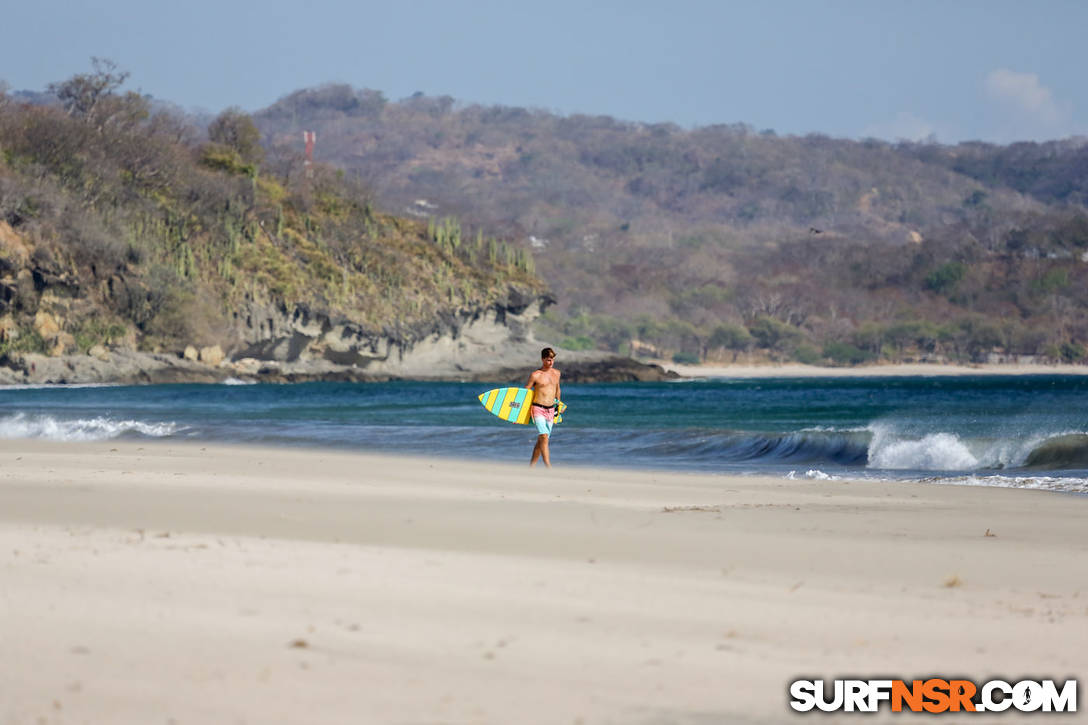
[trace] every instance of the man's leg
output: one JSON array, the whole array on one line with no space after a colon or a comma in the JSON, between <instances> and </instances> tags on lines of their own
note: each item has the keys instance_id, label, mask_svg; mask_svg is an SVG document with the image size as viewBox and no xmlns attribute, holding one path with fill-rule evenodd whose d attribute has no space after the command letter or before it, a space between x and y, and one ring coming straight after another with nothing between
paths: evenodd
<instances>
[{"instance_id":1,"label":"man's leg","mask_svg":"<svg viewBox=\"0 0 1088 725\"><path fill-rule=\"evenodd\" d=\"M530 462L530 468L536 463L537 459L543 455L545 466L550 467L550 462L547 450L547 440L551 430L550 422L545 414L537 412L535 409L531 416L531 421L536 428L538 433L538 437L534 446Z\"/></svg>"},{"instance_id":2,"label":"man's leg","mask_svg":"<svg viewBox=\"0 0 1088 725\"><path fill-rule=\"evenodd\" d=\"M542 458L545 465L550 468L550 459L548 447L548 440L549 436L546 434L539 434L531 457L530 466L534 465L538 458Z\"/></svg>"},{"instance_id":3,"label":"man's leg","mask_svg":"<svg viewBox=\"0 0 1088 725\"><path fill-rule=\"evenodd\" d=\"M530 462L530 467L532 467L540 456L541 448L541 439L545 436L538 436L533 449Z\"/></svg>"}]
</instances>

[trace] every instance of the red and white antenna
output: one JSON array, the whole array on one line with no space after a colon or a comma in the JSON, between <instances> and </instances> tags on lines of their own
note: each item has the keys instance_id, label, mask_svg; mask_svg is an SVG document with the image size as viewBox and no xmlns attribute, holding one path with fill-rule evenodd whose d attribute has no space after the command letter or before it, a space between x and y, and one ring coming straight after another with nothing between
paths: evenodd
<instances>
[{"instance_id":1,"label":"red and white antenna","mask_svg":"<svg viewBox=\"0 0 1088 725\"><path fill-rule=\"evenodd\" d=\"M316 132L310 131L303 131L305 146L305 169L307 178L312 178L313 174L313 151L316 140Z\"/></svg>"}]
</instances>

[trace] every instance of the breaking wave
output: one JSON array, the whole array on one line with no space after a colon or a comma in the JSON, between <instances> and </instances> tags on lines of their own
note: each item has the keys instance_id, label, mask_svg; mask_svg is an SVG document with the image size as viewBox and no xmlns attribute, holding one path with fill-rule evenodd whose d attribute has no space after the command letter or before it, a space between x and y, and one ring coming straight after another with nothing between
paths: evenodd
<instances>
[{"instance_id":1,"label":"breaking wave","mask_svg":"<svg viewBox=\"0 0 1088 725\"><path fill-rule=\"evenodd\" d=\"M779 463L809 463L831 462L844 466L853 466L865 463L868 450L865 432L809 430L795 433L765 434L741 432L725 433L703 433L688 431L670 431L666 433L643 434L628 442L626 447L643 456L658 458L681 458L694 461L710 461L714 460L734 462L757 461Z\"/></svg>"},{"instance_id":2,"label":"breaking wave","mask_svg":"<svg viewBox=\"0 0 1088 725\"><path fill-rule=\"evenodd\" d=\"M1071 433L1055 436L1047 439L1032 449L1025 459L1024 463L1025 467L1058 470L1066 468L1088 468L1088 434L1082 433Z\"/></svg>"},{"instance_id":3,"label":"breaking wave","mask_svg":"<svg viewBox=\"0 0 1088 725\"><path fill-rule=\"evenodd\" d=\"M171 422L150 423L134 420L119 420L101 416L92 418L62 419L47 415L28 415L23 412L0 418L0 438L10 439L33 438L61 441L98 441L130 436L159 438L176 434L183 427Z\"/></svg>"},{"instance_id":4,"label":"breaking wave","mask_svg":"<svg viewBox=\"0 0 1088 725\"><path fill-rule=\"evenodd\" d=\"M838 430L831 428L810 428L794 433L713 432L675 431L631 434L626 440L607 433L599 440L584 441L590 445L615 450L619 455L711 465L716 463L808 464L816 469L823 464L880 471L946 472L959 473L1026 469L1055 471L1088 469L1088 433L1068 432L1021 437L969 437L946 431L909 433L898 430L891 424L873 424L867 427Z\"/></svg>"},{"instance_id":5,"label":"breaking wave","mask_svg":"<svg viewBox=\"0 0 1088 725\"><path fill-rule=\"evenodd\" d=\"M948 432L938 432L917 436L903 435L886 426L873 424L872 439L869 445L868 467L889 470L953 471L974 471L1028 468L1054 470L1072 470L1088 468L1088 434L1067 432L1026 437L996 438L970 438Z\"/></svg>"}]
</instances>

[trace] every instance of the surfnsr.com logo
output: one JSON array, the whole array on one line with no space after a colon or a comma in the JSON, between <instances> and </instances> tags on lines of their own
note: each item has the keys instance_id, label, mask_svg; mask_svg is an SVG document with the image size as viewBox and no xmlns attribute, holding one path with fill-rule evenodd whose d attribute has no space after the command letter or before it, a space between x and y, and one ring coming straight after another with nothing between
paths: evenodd
<instances>
[{"instance_id":1,"label":"surfnsr.com logo","mask_svg":"<svg viewBox=\"0 0 1088 725\"><path fill-rule=\"evenodd\" d=\"M924 712L928 713L965 712L1003 712L1011 709L1022 712L1077 712L1077 680L1067 680L1059 686L1054 680L1023 680L1013 683L996 679L981 683L960 679L929 678L924 680L878 679L795 680L789 687L791 709L801 712L817 710L825 712L876 712L885 705L893 712Z\"/></svg>"}]
</instances>

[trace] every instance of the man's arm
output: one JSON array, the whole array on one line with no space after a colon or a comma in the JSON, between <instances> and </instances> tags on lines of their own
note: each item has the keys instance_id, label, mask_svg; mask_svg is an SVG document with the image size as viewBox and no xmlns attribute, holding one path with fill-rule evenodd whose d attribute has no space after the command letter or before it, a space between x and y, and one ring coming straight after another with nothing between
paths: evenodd
<instances>
[{"instance_id":1,"label":"man's arm","mask_svg":"<svg viewBox=\"0 0 1088 725\"><path fill-rule=\"evenodd\" d=\"M555 399L558 401L561 397L560 381L561 373L556 369L556 388Z\"/></svg>"},{"instance_id":2,"label":"man's arm","mask_svg":"<svg viewBox=\"0 0 1088 725\"><path fill-rule=\"evenodd\" d=\"M535 385L537 377L537 371L533 371L530 375L528 381L525 385L526 388L535 391Z\"/></svg>"}]
</instances>

